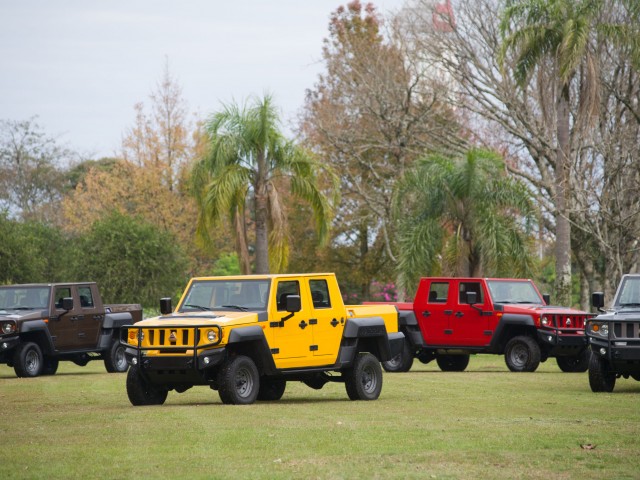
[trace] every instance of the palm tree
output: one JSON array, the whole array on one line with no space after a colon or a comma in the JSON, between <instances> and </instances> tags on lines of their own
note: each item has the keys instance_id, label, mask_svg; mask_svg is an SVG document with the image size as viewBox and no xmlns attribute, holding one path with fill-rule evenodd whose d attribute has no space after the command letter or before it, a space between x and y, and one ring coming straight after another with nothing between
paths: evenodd
<instances>
[{"instance_id":1,"label":"palm tree","mask_svg":"<svg viewBox=\"0 0 640 480\"><path fill-rule=\"evenodd\" d=\"M570 191L571 153L570 136L572 124L570 107L571 103L572 82L576 79L578 70L582 71L581 107L573 125L583 125L597 104L597 94L595 90L596 64L594 50L597 44L594 34L598 29L598 20L604 4L604 0L507 0L502 16L501 27L503 42L499 61L505 69L507 52L513 51L515 64L513 74L516 81L521 87L526 87L536 69L542 70L551 65L556 84L548 92L555 102L556 130L556 146L554 193L556 232L556 300L563 304L571 304L571 254Z\"/></svg>"},{"instance_id":2,"label":"palm tree","mask_svg":"<svg viewBox=\"0 0 640 480\"><path fill-rule=\"evenodd\" d=\"M331 213L331 203L321 190L318 175L323 167L312 158L310 154L284 137L279 128L279 118L270 96L266 95L261 99L255 99L250 107L235 104L225 105L223 109L212 116L206 125L209 141L208 154L194 165L192 172L193 191L199 206L198 232L201 238L205 239L210 228L219 223L227 214L234 229L237 251L243 273L251 273L247 233L247 218L245 207L249 207L255 230L255 273L270 273L270 267L277 271L286 269L288 257L287 219L281 190L286 187L291 195L307 202L313 211L319 238L322 243L327 237ZM329 174L335 185L335 175Z\"/></svg>"},{"instance_id":3,"label":"palm tree","mask_svg":"<svg viewBox=\"0 0 640 480\"><path fill-rule=\"evenodd\" d=\"M415 285L419 276L443 274L461 276L499 275L528 276L532 271L528 227L533 218L530 196L525 187L507 175L501 157L484 150L470 150L464 158L452 159L433 155L419 160L414 168L399 181L394 200L395 215L402 219L399 224L399 262L400 276L407 286Z\"/></svg>"}]
</instances>

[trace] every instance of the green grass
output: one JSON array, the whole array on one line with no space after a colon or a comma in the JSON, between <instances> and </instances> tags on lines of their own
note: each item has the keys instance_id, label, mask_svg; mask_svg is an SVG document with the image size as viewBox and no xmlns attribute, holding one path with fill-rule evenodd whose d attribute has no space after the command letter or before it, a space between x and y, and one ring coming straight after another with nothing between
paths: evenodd
<instances>
[{"instance_id":1,"label":"green grass","mask_svg":"<svg viewBox=\"0 0 640 480\"><path fill-rule=\"evenodd\" d=\"M349 402L342 384L329 384L319 392L294 381L288 385L282 401L244 406L222 405L216 392L199 386L179 395L171 391L164 407L131 407L125 391L125 374L106 374L100 361L83 368L63 362L57 376L18 380L7 366L0 366L0 478L190 478L241 478L368 479L383 478L458 479L481 478L510 479L565 479L639 478L638 459L640 452L640 382L620 379L613 394L592 394L586 374L562 374L552 359L533 374L508 373L501 356L473 356L466 373L442 373L433 365L416 364L409 374L385 374L381 398L373 402ZM581 448L585 444L596 445L591 451Z\"/></svg>"}]
</instances>

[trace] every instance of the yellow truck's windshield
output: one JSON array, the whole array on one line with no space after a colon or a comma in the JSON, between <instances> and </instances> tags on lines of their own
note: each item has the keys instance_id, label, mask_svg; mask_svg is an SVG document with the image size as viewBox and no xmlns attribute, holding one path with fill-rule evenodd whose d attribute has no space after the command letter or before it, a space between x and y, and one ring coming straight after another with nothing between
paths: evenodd
<instances>
[{"instance_id":1,"label":"yellow truck's windshield","mask_svg":"<svg viewBox=\"0 0 640 480\"><path fill-rule=\"evenodd\" d=\"M179 309L179 312L212 310L219 308L234 308L250 310L266 310L268 300L271 281L267 279L257 280L199 280L192 282Z\"/></svg>"}]
</instances>

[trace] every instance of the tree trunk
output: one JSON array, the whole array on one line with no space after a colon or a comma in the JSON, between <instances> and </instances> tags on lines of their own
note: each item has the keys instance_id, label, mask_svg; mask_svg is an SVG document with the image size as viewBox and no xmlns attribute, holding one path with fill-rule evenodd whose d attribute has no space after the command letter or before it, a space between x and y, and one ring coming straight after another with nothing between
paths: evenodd
<instances>
[{"instance_id":1,"label":"tree trunk","mask_svg":"<svg viewBox=\"0 0 640 480\"><path fill-rule=\"evenodd\" d=\"M555 206L556 235L555 254L556 278L555 284L556 296L555 303L565 306L572 306L571 287L571 228L569 218L569 206L570 186L569 182L570 164L570 154L569 131L570 127L569 108L569 87L566 83L562 88L560 96L557 102L557 137L558 141L555 171L555 187L556 191Z\"/></svg>"},{"instance_id":2,"label":"tree trunk","mask_svg":"<svg viewBox=\"0 0 640 480\"><path fill-rule=\"evenodd\" d=\"M266 160L263 152L259 152L257 156L258 171L254 194L255 194L255 224L256 234L255 257L255 274L266 274L270 273L269 262L268 229L268 197L266 177Z\"/></svg>"},{"instance_id":3,"label":"tree trunk","mask_svg":"<svg viewBox=\"0 0 640 480\"><path fill-rule=\"evenodd\" d=\"M246 231L243 212L238 208L236 206L236 211L234 217L234 222L236 246L236 250L238 257L241 274L246 275L251 273L251 267L249 254L247 244Z\"/></svg>"}]
</instances>

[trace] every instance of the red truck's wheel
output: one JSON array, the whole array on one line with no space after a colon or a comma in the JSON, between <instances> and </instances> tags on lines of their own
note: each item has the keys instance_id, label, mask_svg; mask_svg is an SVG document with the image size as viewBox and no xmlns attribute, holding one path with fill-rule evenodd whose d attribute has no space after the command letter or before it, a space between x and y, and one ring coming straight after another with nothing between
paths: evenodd
<instances>
[{"instance_id":1,"label":"red truck's wheel","mask_svg":"<svg viewBox=\"0 0 640 480\"><path fill-rule=\"evenodd\" d=\"M465 370L469 363L470 359L470 355L439 355L436 357L436 361L440 369L444 372L461 372Z\"/></svg>"},{"instance_id":2,"label":"red truck's wheel","mask_svg":"<svg viewBox=\"0 0 640 480\"><path fill-rule=\"evenodd\" d=\"M556 361L559 367L563 372L572 373L581 373L587 371L589 367L590 355L591 351L587 347L584 351L577 355L573 356L561 356L556 358Z\"/></svg>"},{"instance_id":3,"label":"red truck's wheel","mask_svg":"<svg viewBox=\"0 0 640 480\"><path fill-rule=\"evenodd\" d=\"M533 338L526 336L517 336L509 340L505 348L505 361L509 369L514 372L534 372L539 366L541 358L541 353L540 348Z\"/></svg>"}]
</instances>

